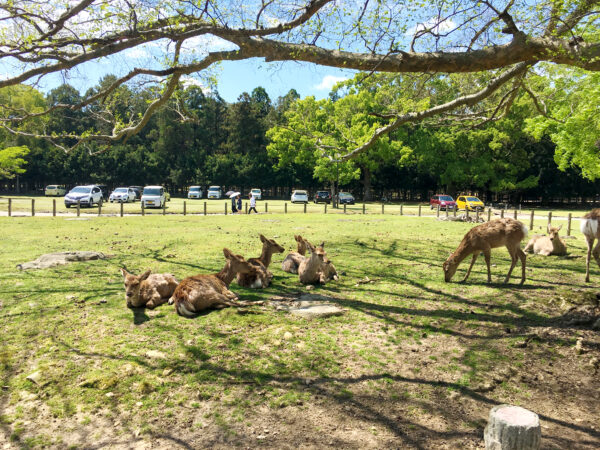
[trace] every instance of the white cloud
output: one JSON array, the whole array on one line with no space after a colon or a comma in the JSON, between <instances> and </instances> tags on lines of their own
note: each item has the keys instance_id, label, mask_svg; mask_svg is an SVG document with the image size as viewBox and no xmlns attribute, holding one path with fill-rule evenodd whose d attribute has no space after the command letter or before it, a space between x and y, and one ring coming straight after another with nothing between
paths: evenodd
<instances>
[{"instance_id":1,"label":"white cloud","mask_svg":"<svg viewBox=\"0 0 600 450\"><path fill-rule=\"evenodd\" d=\"M186 40L182 46L182 53L187 54L206 54L209 52L234 50L238 48L235 44L213 35L201 35Z\"/></svg>"},{"instance_id":2,"label":"white cloud","mask_svg":"<svg viewBox=\"0 0 600 450\"><path fill-rule=\"evenodd\" d=\"M331 75L327 75L325 76L324 76L320 84L313 86L314 89L319 90L325 90L329 91L333 88L336 83L344 81L348 79L347 77L343 77Z\"/></svg>"},{"instance_id":3,"label":"white cloud","mask_svg":"<svg viewBox=\"0 0 600 450\"><path fill-rule=\"evenodd\" d=\"M205 95L210 95L212 92L211 88L206 86L202 81L198 80L198 79L188 75L185 75L181 77L181 81L182 83L186 88L192 86L196 86L200 88Z\"/></svg>"},{"instance_id":4,"label":"white cloud","mask_svg":"<svg viewBox=\"0 0 600 450\"><path fill-rule=\"evenodd\" d=\"M434 33L439 34L443 34L457 27L456 26L455 22L450 19L445 19L438 23L439 19L434 16L426 21L409 28L405 33L405 35L410 37L414 36L417 32L425 30L430 30Z\"/></svg>"}]
</instances>

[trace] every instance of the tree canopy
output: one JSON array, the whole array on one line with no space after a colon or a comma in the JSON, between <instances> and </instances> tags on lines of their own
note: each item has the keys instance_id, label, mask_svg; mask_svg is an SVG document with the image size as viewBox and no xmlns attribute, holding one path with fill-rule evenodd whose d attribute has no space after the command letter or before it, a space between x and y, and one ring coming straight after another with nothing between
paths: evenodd
<instances>
[{"instance_id":1,"label":"tree canopy","mask_svg":"<svg viewBox=\"0 0 600 450\"><path fill-rule=\"evenodd\" d=\"M73 113L92 108L98 118L82 128L34 133L66 149L94 141L105 144L128 139L141 131L153 115L174 96L178 86L190 75L206 73L215 63L260 57L268 61L302 61L326 66L365 71L365 78L378 73L412 74L417 83L433 74L472 74L452 92L430 104L392 105L381 114L382 122L357 141L347 141L339 147L339 159L348 160L370 151L382 137L407 124L434 118L479 121L494 119L510 109L518 93L525 90L533 97L538 96L529 79L546 76L546 70L537 66L545 62L592 71L600 71L599 0L495 0L475 2L459 0L350 1L344 0L237 1L233 0L163 0L131 2L127 0L84 0L72 2L57 1L11 0L0 4L0 63L7 76L0 80L0 88L35 83L49 74L66 74L87 63L101 60L135 48L152 48L156 55L145 66L136 67L81 97L57 101L43 111L14 107L6 103L0 104L0 123L5 131L24 136L32 135L24 123L60 109ZM133 108L117 111L110 100L126 85L134 93L137 85L151 83L156 84L141 113ZM475 78L481 81L474 84L468 81ZM182 121L187 116L181 107Z\"/></svg>"}]
</instances>

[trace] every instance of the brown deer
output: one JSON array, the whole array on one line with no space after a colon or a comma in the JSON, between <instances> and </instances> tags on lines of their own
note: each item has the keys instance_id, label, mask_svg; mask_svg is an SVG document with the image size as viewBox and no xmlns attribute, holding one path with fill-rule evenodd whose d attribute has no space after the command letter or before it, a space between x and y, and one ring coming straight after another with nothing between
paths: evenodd
<instances>
[{"instance_id":1,"label":"brown deer","mask_svg":"<svg viewBox=\"0 0 600 450\"><path fill-rule=\"evenodd\" d=\"M520 247L520 243L528 233L527 227L520 222L510 218L503 218L484 223L474 227L468 231L454 253L450 255L443 265L446 282L450 282L456 271L459 264L469 255L473 255L471 263L465 276L463 282L467 280L478 255L483 252L487 268L487 282L491 284L490 258L492 248L506 246L513 262L503 283L507 283L519 258L522 264L522 275L521 284L525 283L526 273L526 256Z\"/></svg>"},{"instance_id":2,"label":"brown deer","mask_svg":"<svg viewBox=\"0 0 600 450\"><path fill-rule=\"evenodd\" d=\"M177 312L180 316L192 317L201 311L213 307L218 309L230 306L246 306L237 302L237 295L228 289L228 286L238 273L252 273L257 270L240 255L236 255L224 247L223 252L227 261L223 269L218 274L204 275L197 275L183 279L169 300L169 304L174 304Z\"/></svg>"},{"instance_id":3,"label":"brown deer","mask_svg":"<svg viewBox=\"0 0 600 450\"><path fill-rule=\"evenodd\" d=\"M178 283L172 274L151 274L151 270L148 270L141 275L137 276L128 272L125 268L120 268L121 272L124 278L124 282L126 293L125 295L127 307L131 308L144 307L152 309L162 304L167 302L177 287Z\"/></svg>"},{"instance_id":4,"label":"brown deer","mask_svg":"<svg viewBox=\"0 0 600 450\"><path fill-rule=\"evenodd\" d=\"M594 248L594 242L596 238L600 239L599 229L598 224L600 220L600 209L594 209L583 216L580 222L580 231L585 235L587 246L586 269L586 273L585 282L589 282L589 274L590 258L592 255L600 268L600 240Z\"/></svg>"},{"instance_id":5,"label":"brown deer","mask_svg":"<svg viewBox=\"0 0 600 450\"><path fill-rule=\"evenodd\" d=\"M298 274L298 268L303 260L306 253L307 247L305 242L301 235L295 235L294 237L297 243L297 252L292 252L287 255L282 263L282 270L289 273Z\"/></svg>"},{"instance_id":6,"label":"brown deer","mask_svg":"<svg viewBox=\"0 0 600 450\"><path fill-rule=\"evenodd\" d=\"M323 267L325 263L326 253L324 249L324 243L317 247L305 240L307 247L310 252L310 257L305 257L298 269L299 279L302 284L323 284L327 281L323 273Z\"/></svg>"},{"instance_id":7,"label":"brown deer","mask_svg":"<svg viewBox=\"0 0 600 450\"><path fill-rule=\"evenodd\" d=\"M547 228L548 236L540 235L534 235L523 250L526 253L533 252L534 254L538 254L546 256L554 255L563 256L567 254L567 250L565 242L558 236L558 234L562 227L562 225L556 228L548 224Z\"/></svg>"},{"instance_id":8,"label":"brown deer","mask_svg":"<svg viewBox=\"0 0 600 450\"><path fill-rule=\"evenodd\" d=\"M261 256L257 258L252 258L248 259L249 263L255 266L256 272L252 273L237 273L237 282L240 286L252 288L263 288L268 287L273 277L273 273L268 270L268 266L270 265L272 256L275 253L282 253L285 249L272 239L267 238L261 234L260 239L263 244Z\"/></svg>"}]
</instances>

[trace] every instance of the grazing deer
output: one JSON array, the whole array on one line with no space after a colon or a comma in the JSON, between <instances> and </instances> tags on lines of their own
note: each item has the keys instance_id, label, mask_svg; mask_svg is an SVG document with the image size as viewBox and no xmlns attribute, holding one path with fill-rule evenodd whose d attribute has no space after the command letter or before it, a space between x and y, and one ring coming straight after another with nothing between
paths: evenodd
<instances>
[{"instance_id":1,"label":"grazing deer","mask_svg":"<svg viewBox=\"0 0 600 450\"><path fill-rule=\"evenodd\" d=\"M178 283L172 274L151 274L151 270L148 270L141 275L137 276L130 273L125 269L121 268L121 272L124 278L124 282L126 293L126 302L128 308L146 307L152 309L162 304L167 302L177 287Z\"/></svg>"},{"instance_id":2,"label":"grazing deer","mask_svg":"<svg viewBox=\"0 0 600 450\"><path fill-rule=\"evenodd\" d=\"M268 287L273 277L273 273L268 270L273 253L282 253L285 249L275 241L267 238L261 234L260 239L263 243L262 252L260 257L247 259L249 263L255 266L256 272L252 273L237 273L237 282L240 286L252 288L263 288Z\"/></svg>"},{"instance_id":3,"label":"grazing deer","mask_svg":"<svg viewBox=\"0 0 600 450\"><path fill-rule=\"evenodd\" d=\"M563 226L561 224L558 228L552 227L549 223L547 227L548 236L538 235L533 236L523 250L525 253L532 252L535 254L540 254L546 256L554 255L563 256L567 254L567 250L565 242L557 235Z\"/></svg>"},{"instance_id":4,"label":"grazing deer","mask_svg":"<svg viewBox=\"0 0 600 450\"><path fill-rule=\"evenodd\" d=\"M600 209L594 209L583 216L580 222L580 231L584 234L587 243L586 272L585 282L589 282L589 272L590 258L592 255L600 268L600 240L594 248L594 242L596 238L600 238L598 223L600 219Z\"/></svg>"},{"instance_id":5,"label":"grazing deer","mask_svg":"<svg viewBox=\"0 0 600 450\"><path fill-rule=\"evenodd\" d=\"M467 280L478 255L483 252L487 268L487 282L491 284L490 257L492 248L506 246L513 262L503 283L507 283L519 258L522 264L522 274L521 285L526 279L526 256L520 247L520 243L527 234L527 227L520 222L510 218L503 218L484 223L474 227L468 231L454 253L450 255L443 265L446 282L450 282L456 271L459 264L469 255L473 255L471 263L465 276L463 282Z\"/></svg>"},{"instance_id":6,"label":"grazing deer","mask_svg":"<svg viewBox=\"0 0 600 450\"><path fill-rule=\"evenodd\" d=\"M169 300L169 304L174 304L177 312L180 316L192 317L201 311L212 307L217 308L222 308L230 306L246 306L236 302L238 296L227 288L238 273L252 273L257 270L240 255L236 255L224 247L223 252L227 261L223 269L218 274L204 275L197 275L183 279Z\"/></svg>"},{"instance_id":7,"label":"grazing deer","mask_svg":"<svg viewBox=\"0 0 600 450\"><path fill-rule=\"evenodd\" d=\"M287 255L282 263L282 270L289 273L297 274L300 263L304 260L304 256L306 253L307 247L305 242L301 235L295 235L294 237L297 243L297 252L292 252Z\"/></svg>"}]
</instances>

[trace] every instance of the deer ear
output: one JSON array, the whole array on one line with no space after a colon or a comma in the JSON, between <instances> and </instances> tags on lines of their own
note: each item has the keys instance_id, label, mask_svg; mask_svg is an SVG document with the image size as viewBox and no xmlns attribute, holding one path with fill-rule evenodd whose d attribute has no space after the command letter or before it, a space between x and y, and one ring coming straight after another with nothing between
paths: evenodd
<instances>
[{"instance_id":1,"label":"deer ear","mask_svg":"<svg viewBox=\"0 0 600 450\"><path fill-rule=\"evenodd\" d=\"M320 245L321 248L324 248L325 243L323 241Z\"/></svg>"},{"instance_id":2,"label":"deer ear","mask_svg":"<svg viewBox=\"0 0 600 450\"><path fill-rule=\"evenodd\" d=\"M225 258L230 259L233 255L233 254L229 249L225 248L223 248L223 253L225 257Z\"/></svg>"},{"instance_id":3,"label":"deer ear","mask_svg":"<svg viewBox=\"0 0 600 450\"><path fill-rule=\"evenodd\" d=\"M305 243L308 248L311 252L311 253L315 251L315 247L309 242L310 241L304 240Z\"/></svg>"},{"instance_id":4,"label":"deer ear","mask_svg":"<svg viewBox=\"0 0 600 450\"><path fill-rule=\"evenodd\" d=\"M149 269L140 276L140 281L143 281L147 279L151 273L151 270Z\"/></svg>"},{"instance_id":5,"label":"deer ear","mask_svg":"<svg viewBox=\"0 0 600 450\"><path fill-rule=\"evenodd\" d=\"M264 235L260 234L260 240L264 243L267 239Z\"/></svg>"},{"instance_id":6,"label":"deer ear","mask_svg":"<svg viewBox=\"0 0 600 450\"><path fill-rule=\"evenodd\" d=\"M121 268L120 270L124 278L125 277L128 275L128 274L127 270L125 268Z\"/></svg>"},{"instance_id":7,"label":"deer ear","mask_svg":"<svg viewBox=\"0 0 600 450\"><path fill-rule=\"evenodd\" d=\"M557 232L561 230L562 226L562 224L557 228Z\"/></svg>"}]
</instances>

